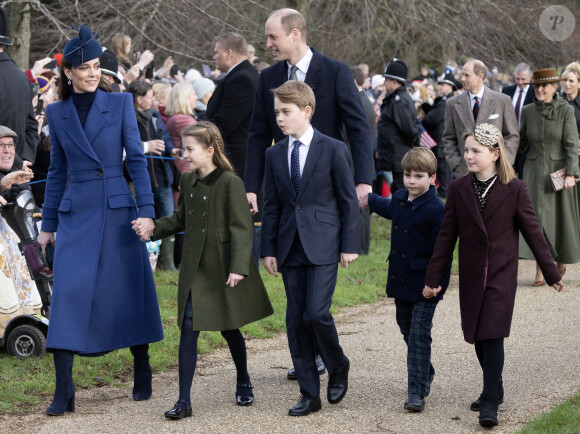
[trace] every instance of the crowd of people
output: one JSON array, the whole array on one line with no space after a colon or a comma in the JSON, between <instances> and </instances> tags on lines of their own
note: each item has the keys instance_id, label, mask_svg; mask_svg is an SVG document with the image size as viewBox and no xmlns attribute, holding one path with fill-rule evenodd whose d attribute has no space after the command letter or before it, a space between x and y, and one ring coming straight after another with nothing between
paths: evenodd
<instances>
[{"instance_id":1,"label":"crowd of people","mask_svg":"<svg viewBox=\"0 0 580 434\"><path fill-rule=\"evenodd\" d=\"M238 406L251 405L254 399L241 327L273 313L257 267L262 256L266 271L276 277L281 272L286 290L288 343L294 367L287 377L298 380L301 397L288 414L301 417L321 409L319 376L328 368L327 402L337 405L347 393L350 362L342 350L330 309L339 263L344 267L369 250L370 211L393 221L386 294L396 300L396 320L408 348L408 395L403 407L410 411L423 411L436 372L430 361L432 320L436 306L448 286L452 252L459 237L460 304L465 341L473 345L483 373L483 392L471 405L482 426L497 426L497 406L503 402L504 339L509 336L516 291L518 257L538 260L533 286L550 285L561 292L567 264L580 262L579 162L580 98L580 62L569 63L560 75L554 68L534 70L523 62L514 67L514 84L478 59L444 65L437 76L426 64L410 82L405 59L393 59L380 74L371 74L366 63L350 67L309 47L305 17L291 9L274 10L265 24L266 47L275 62L271 67L253 55L253 49L240 34L229 32L215 38L215 71L182 70L169 56L159 68L151 50L136 52L128 35L113 35L110 50L100 45L96 34L83 24L61 53L37 61L23 72L10 59L4 48L11 45L4 10L0 8L0 109L2 204L30 181L38 207L42 209L41 248L54 244L54 289L46 348L54 354L57 390L46 414L61 415L76 408L72 368L75 355L96 356L128 346L134 357L134 400L147 400L152 392L148 345L164 338L153 278L144 241L162 238L160 268L180 271L177 315L181 336L179 354L179 400L164 416L176 420L192 415L190 393L195 369L199 331L219 329L228 343L237 372L235 395ZM262 221L260 242L253 223Z\"/></svg>"}]
</instances>

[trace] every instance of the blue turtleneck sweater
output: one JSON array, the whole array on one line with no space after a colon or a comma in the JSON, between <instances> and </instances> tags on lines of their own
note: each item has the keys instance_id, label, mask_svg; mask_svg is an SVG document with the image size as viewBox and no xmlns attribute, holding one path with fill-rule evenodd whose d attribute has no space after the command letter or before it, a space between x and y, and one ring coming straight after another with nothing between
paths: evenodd
<instances>
[{"instance_id":1,"label":"blue turtleneck sweater","mask_svg":"<svg viewBox=\"0 0 580 434\"><path fill-rule=\"evenodd\" d=\"M85 123L91 107L96 94L96 92L84 93L77 93L72 89L72 96L74 105L75 105L80 122L84 130Z\"/></svg>"}]
</instances>

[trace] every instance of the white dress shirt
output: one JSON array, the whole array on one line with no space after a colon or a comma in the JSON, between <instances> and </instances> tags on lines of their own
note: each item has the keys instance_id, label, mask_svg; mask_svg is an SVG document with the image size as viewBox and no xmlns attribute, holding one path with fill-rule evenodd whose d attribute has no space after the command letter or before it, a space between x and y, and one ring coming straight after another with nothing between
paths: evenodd
<instances>
[{"instance_id":1,"label":"white dress shirt","mask_svg":"<svg viewBox=\"0 0 580 434\"><path fill-rule=\"evenodd\" d=\"M304 82L310 64L313 57L313 53L309 47L304 57L299 61L298 61L296 65L298 69L297 69L296 73L298 81ZM292 66L287 60L288 70L288 79L290 79L290 70Z\"/></svg>"},{"instance_id":2,"label":"white dress shirt","mask_svg":"<svg viewBox=\"0 0 580 434\"><path fill-rule=\"evenodd\" d=\"M288 162L289 172L291 175L291 155L294 148L294 141L299 140L302 144L299 149L300 175L302 176L306 159L313 136L314 131L311 125L307 130L301 137L297 139L290 135L288 136L289 140L288 155Z\"/></svg>"},{"instance_id":3,"label":"white dress shirt","mask_svg":"<svg viewBox=\"0 0 580 434\"><path fill-rule=\"evenodd\" d=\"M469 91L469 94L471 103L471 107L472 111L475 104L475 97L478 97L479 101L479 107L481 108L482 99L484 91L484 86L482 86L481 90L476 94L474 94Z\"/></svg>"}]
</instances>

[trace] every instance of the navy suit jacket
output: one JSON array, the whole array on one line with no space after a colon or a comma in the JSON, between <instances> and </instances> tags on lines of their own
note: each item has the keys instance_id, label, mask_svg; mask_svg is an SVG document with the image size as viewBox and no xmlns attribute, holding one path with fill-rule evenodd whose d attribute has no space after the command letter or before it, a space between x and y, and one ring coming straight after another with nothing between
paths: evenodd
<instances>
[{"instance_id":1,"label":"navy suit jacket","mask_svg":"<svg viewBox=\"0 0 580 434\"><path fill-rule=\"evenodd\" d=\"M316 99L316 105L311 125L323 134L342 141L341 125L345 124L347 137L351 146L354 168L355 183L373 184L374 168L369 126L352 73L347 65L323 55L311 47L313 56L304 81L313 89ZM277 125L274 110L274 99L270 90L278 87L288 80L287 61L281 61L262 71L257 85L248 140L245 176L246 191L258 193L264 177L265 151L271 146L272 140L279 143L285 136Z\"/></svg>"},{"instance_id":2,"label":"navy suit jacket","mask_svg":"<svg viewBox=\"0 0 580 434\"><path fill-rule=\"evenodd\" d=\"M384 198L375 194L369 194L369 205L370 211L392 221L391 249L387 261L390 261L386 289L388 296L414 302L427 300L422 295L427 267L435 246L444 212L444 203L437 197L436 186L430 186L429 190L412 201L408 201L408 191L404 189L399 190L393 194L392 198ZM442 290L437 298L441 299L448 286L450 276L451 262L452 258L449 258L449 263L441 284Z\"/></svg>"},{"instance_id":3,"label":"navy suit jacket","mask_svg":"<svg viewBox=\"0 0 580 434\"><path fill-rule=\"evenodd\" d=\"M530 85L522 106L524 106L533 102L535 95L534 86ZM509 96L513 99L514 94L517 88L517 85L512 85L503 87L501 92Z\"/></svg>"},{"instance_id":4,"label":"navy suit jacket","mask_svg":"<svg viewBox=\"0 0 580 434\"><path fill-rule=\"evenodd\" d=\"M267 149L265 155L265 196L261 234L262 256L275 256L279 265L283 265L287 257L297 232L308 259L315 265L325 265L340 262L340 253L358 253L360 247L359 212L358 201L349 161L348 151L344 143L324 135L314 129L314 134L307 156L300 183L300 190L296 193L290 179L290 171L288 161L288 137Z\"/></svg>"}]
</instances>

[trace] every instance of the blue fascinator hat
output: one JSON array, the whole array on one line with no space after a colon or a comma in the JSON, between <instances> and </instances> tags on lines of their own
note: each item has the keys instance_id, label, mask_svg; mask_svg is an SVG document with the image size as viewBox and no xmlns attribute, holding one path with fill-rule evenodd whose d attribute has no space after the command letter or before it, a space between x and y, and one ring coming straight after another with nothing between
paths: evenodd
<instances>
[{"instance_id":1,"label":"blue fascinator hat","mask_svg":"<svg viewBox=\"0 0 580 434\"><path fill-rule=\"evenodd\" d=\"M87 25L82 24L79 30L73 23L72 28L78 32L78 37L73 38L65 45L64 52L64 59L76 69L81 64L93 59L100 57L102 53L102 46L95 40L99 33L95 32L91 32Z\"/></svg>"}]
</instances>

